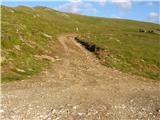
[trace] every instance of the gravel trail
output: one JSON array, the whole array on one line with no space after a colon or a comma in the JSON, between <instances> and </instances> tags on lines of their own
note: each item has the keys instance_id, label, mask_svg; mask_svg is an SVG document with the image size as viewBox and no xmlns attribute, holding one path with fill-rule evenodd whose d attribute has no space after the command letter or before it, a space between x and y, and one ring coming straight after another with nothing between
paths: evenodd
<instances>
[{"instance_id":1,"label":"gravel trail","mask_svg":"<svg viewBox=\"0 0 160 120\"><path fill-rule=\"evenodd\" d=\"M18 81L9 83L5 83L1 84L2 90L2 104L0 112L2 120L160 120L160 81L156 81L147 79L140 77L128 74L122 73L120 71L105 67L106 66L101 65L99 61L93 54L89 52L78 43L74 40L75 34L66 34L58 37L58 40L55 46L56 47L55 54L59 60L52 64L50 68L43 71L43 72L36 76L27 80Z\"/></svg>"}]
</instances>

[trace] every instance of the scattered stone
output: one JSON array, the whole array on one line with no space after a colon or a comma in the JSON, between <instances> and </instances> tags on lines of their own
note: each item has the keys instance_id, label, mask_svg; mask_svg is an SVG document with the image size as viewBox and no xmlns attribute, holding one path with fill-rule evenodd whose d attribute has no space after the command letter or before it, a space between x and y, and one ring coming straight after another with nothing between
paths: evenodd
<instances>
[{"instance_id":1,"label":"scattered stone","mask_svg":"<svg viewBox=\"0 0 160 120\"><path fill-rule=\"evenodd\" d=\"M43 36L48 38L52 39L52 36L45 33L42 33Z\"/></svg>"},{"instance_id":2,"label":"scattered stone","mask_svg":"<svg viewBox=\"0 0 160 120\"><path fill-rule=\"evenodd\" d=\"M32 16L35 18L38 16L34 15Z\"/></svg>"},{"instance_id":3,"label":"scattered stone","mask_svg":"<svg viewBox=\"0 0 160 120\"><path fill-rule=\"evenodd\" d=\"M16 12L14 10L10 10L11 14L12 13Z\"/></svg>"},{"instance_id":4,"label":"scattered stone","mask_svg":"<svg viewBox=\"0 0 160 120\"><path fill-rule=\"evenodd\" d=\"M1 63L6 60L5 56L1 56L0 61Z\"/></svg>"},{"instance_id":5,"label":"scattered stone","mask_svg":"<svg viewBox=\"0 0 160 120\"><path fill-rule=\"evenodd\" d=\"M115 41L120 43L121 41L119 39L115 39L117 40Z\"/></svg>"},{"instance_id":6,"label":"scattered stone","mask_svg":"<svg viewBox=\"0 0 160 120\"><path fill-rule=\"evenodd\" d=\"M141 119L159 120L158 116L160 111L160 107L156 106L159 99L159 95L157 91L159 91L159 84L157 81L156 83L143 81L138 77L137 79L127 74L123 74L115 70L110 68L104 69L104 66L98 64L93 61L86 60L88 56L94 59L94 57L88 55L80 56L79 51L74 51L77 53L77 57L73 55L69 48L70 55L67 60L69 60L70 64L66 60L61 66L61 64L52 71L49 71L47 67L42 70L47 74L47 70L49 75L46 75L40 74L40 76L32 78L31 80L24 82L18 82L8 83L2 84L3 90L3 107L4 111L2 115L4 119L2 120L12 119L16 120L20 119L37 120L43 119L60 120L67 119L71 118L72 120L79 119L94 120L121 119L127 117L126 120L135 119ZM34 55L41 59L52 59L52 57L47 55ZM97 84L91 85L93 80L97 81ZM85 68L85 67L90 70L86 71L81 68ZM54 61L58 56L54 57ZM25 71L21 69L17 71ZM153 114L148 114L153 111ZM53 84L55 80L57 83ZM153 102L149 100L152 98ZM141 110L145 107L144 111ZM53 75L56 78L52 78ZM145 89L142 92L141 89ZM62 78L59 77L61 74ZM63 79L66 77L68 79ZM120 103L118 101L119 99Z\"/></svg>"},{"instance_id":7,"label":"scattered stone","mask_svg":"<svg viewBox=\"0 0 160 120\"><path fill-rule=\"evenodd\" d=\"M156 112L160 113L160 108L159 108L155 110L158 111Z\"/></svg>"},{"instance_id":8,"label":"scattered stone","mask_svg":"<svg viewBox=\"0 0 160 120\"><path fill-rule=\"evenodd\" d=\"M77 109L79 105L75 105L77 106L72 106L74 107L72 108L76 110Z\"/></svg>"},{"instance_id":9,"label":"scattered stone","mask_svg":"<svg viewBox=\"0 0 160 120\"><path fill-rule=\"evenodd\" d=\"M33 71L33 69L32 68L28 68L29 71Z\"/></svg>"},{"instance_id":10,"label":"scattered stone","mask_svg":"<svg viewBox=\"0 0 160 120\"><path fill-rule=\"evenodd\" d=\"M59 59L59 56L55 56L56 59Z\"/></svg>"},{"instance_id":11,"label":"scattered stone","mask_svg":"<svg viewBox=\"0 0 160 120\"><path fill-rule=\"evenodd\" d=\"M17 72L21 72L24 73L25 71L25 70L17 68L16 69Z\"/></svg>"},{"instance_id":12,"label":"scattered stone","mask_svg":"<svg viewBox=\"0 0 160 120\"><path fill-rule=\"evenodd\" d=\"M21 50L20 45L16 45L14 46L16 50Z\"/></svg>"},{"instance_id":13,"label":"scattered stone","mask_svg":"<svg viewBox=\"0 0 160 120\"><path fill-rule=\"evenodd\" d=\"M70 18L70 16L65 13L60 13L60 15L66 17L66 18Z\"/></svg>"},{"instance_id":14,"label":"scattered stone","mask_svg":"<svg viewBox=\"0 0 160 120\"><path fill-rule=\"evenodd\" d=\"M59 61L63 59L59 58L59 56L55 56L53 57L57 60L55 61Z\"/></svg>"},{"instance_id":15,"label":"scattered stone","mask_svg":"<svg viewBox=\"0 0 160 120\"><path fill-rule=\"evenodd\" d=\"M55 62L55 58L52 57L47 55L33 55L37 58L42 59L46 59L52 62Z\"/></svg>"},{"instance_id":16,"label":"scattered stone","mask_svg":"<svg viewBox=\"0 0 160 120\"><path fill-rule=\"evenodd\" d=\"M20 30L16 29L16 33L19 33L19 31Z\"/></svg>"},{"instance_id":17,"label":"scattered stone","mask_svg":"<svg viewBox=\"0 0 160 120\"><path fill-rule=\"evenodd\" d=\"M85 115L85 113L78 113L79 116Z\"/></svg>"},{"instance_id":18,"label":"scattered stone","mask_svg":"<svg viewBox=\"0 0 160 120\"><path fill-rule=\"evenodd\" d=\"M5 111L2 109L1 108L0 113L3 113Z\"/></svg>"}]
</instances>

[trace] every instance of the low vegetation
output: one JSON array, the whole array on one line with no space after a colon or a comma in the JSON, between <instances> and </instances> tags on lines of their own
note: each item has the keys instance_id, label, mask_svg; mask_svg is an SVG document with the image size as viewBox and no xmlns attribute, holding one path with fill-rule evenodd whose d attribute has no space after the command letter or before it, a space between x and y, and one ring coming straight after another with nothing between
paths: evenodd
<instances>
[{"instance_id":1,"label":"low vegetation","mask_svg":"<svg viewBox=\"0 0 160 120\"><path fill-rule=\"evenodd\" d=\"M1 6L2 16L2 20L1 24L2 28L1 43L2 51L1 49L2 57L2 82L6 82L16 80L21 80L31 76L37 74L45 68L52 64L52 61L45 59L40 59L34 56L47 56L54 57L53 50L54 52L54 44L56 41L57 35L65 33L78 33L81 40L85 42L94 44L100 49L98 55L103 64L110 67L129 73L138 75L157 80L160 79L160 33L160 25L151 23L134 21L129 20L115 19L111 19L91 17L67 13L60 12L44 7L37 7L31 8L23 6L14 7L14 8L3 6ZM147 31L156 31L154 32L139 32L139 29L144 29Z\"/></svg>"}]
</instances>

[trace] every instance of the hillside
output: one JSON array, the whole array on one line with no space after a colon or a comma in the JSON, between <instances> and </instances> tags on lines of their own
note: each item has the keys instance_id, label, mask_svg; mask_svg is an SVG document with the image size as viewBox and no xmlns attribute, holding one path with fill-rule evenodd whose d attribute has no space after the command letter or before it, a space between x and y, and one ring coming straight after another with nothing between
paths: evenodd
<instances>
[{"instance_id":1,"label":"hillside","mask_svg":"<svg viewBox=\"0 0 160 120\"><path fill-rule=\"evenodd\" d=\"M2 106L0 107L1 119L4 120L8 119L39 120L134 120L138 119L147 120L158 120L160 117L160 85L159 74L160 66L159 59L160 55L159 34L159 25L134 21L91 17L59 12L54 10L42 7L29 8L22 6L11 8L2 6L2 82L1 87L2 91L1 95Z\"/></svg>"},{"instance_id":2,"label":"hillside","mask_svg":"<svg viewBox=\"0 0 160 120\"><path fill-rule=\"evenodd\" d=\"M57 58L54 54L55 48L55 44L57 40L57 35L65 33L77 33L79 39L86 42L94 44L101 49L99 50L98 56L102 64L109 67L125 72L142 76L153 79L160 80L160 37L159 33L160 25L151 23L117 19L110 19L102 18L90 17L79 15L60 12L44 7L37 7L31 8L23 6L19 6L14 8L3 6L1 7L2 15L2 31L1 40L2 53L2 82L25 79L39 73L46 68L53 62L49 59L42 59L36 56L48 56L52 58ZM151 30L155 30L157 33L139 32L139 29Z\"/></svg>"},{"instance_id":3,"label":"hillside","mask_svg":"<svg viewBox=\"0 0 160 120\"><path fill-rule=\"evenodd\" d=\"M88 51L78 43L74 39L77 34L62 34L57 37L58 40L55 44L55 55L58 55L61 60L56 61L52 64L50 64L50 69L46 69L38 75L27 80L16 81L2 84L2 107L0 108L1 116L2 120L10 119L37 120L56 120L54 119L63 120L125 120L147 119L154 120L152 119L158 120L160 117L160 81L151 80L136 76L123 73L117 70L103 66L95 56L95 55Z\"/></svg>"}]
</instances>

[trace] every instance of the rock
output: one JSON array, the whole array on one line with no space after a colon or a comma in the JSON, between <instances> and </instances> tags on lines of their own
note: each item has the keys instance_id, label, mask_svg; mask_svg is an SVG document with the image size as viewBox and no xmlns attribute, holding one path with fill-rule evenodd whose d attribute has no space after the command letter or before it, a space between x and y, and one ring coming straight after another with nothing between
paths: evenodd
<instances>
[{"instance_id":1,"label":"rock","mask_svg":"<svg viewBox=\"0 0 160 120\"><path fill-rule=\"evenodd\" d=\"M33 69L32 68L28 68L28 71L33 71Z\"/></svg>"},{"instance_id":2,"label":"rock","mask_svg":"<svg viewBox=\"0 0 160 120\"><path fill-rule=\"evenodd\" d=\"M13 47L17 50L21 50L20 47L20 45L16 45Z\"/></svg>"},{"instance_id":3,"label":"rock","mask_svg":"<svg viewBox=\"0 0 160 120\"><path fill-rule=\"evenodd\" d=\"M6 58L5 56L1 56L0 62L2 63L3 62L7 59Z\"/></svg>"},{"instance_id":4,"label":"rock","mask_svg":"<svg viewBox=\"0 0 160 120\"><path fill-rule=\"evenodd\" d=\"M52 39L52 36L45 33L42 33L43 36L48 38Z\"/></svg>"},{"instance_id":5,"label":"rock","mask_svg":"<svg viewBox=\"0 0 160 120\"><path fill-rule=\"evenodd\" d=\"M74 108L72 109L76 110L77 109L79 105L77 105L72 107Z\"/></svg>"},{"instance_id":6,"label":"rock","mask_svg":"<svg viewBox=\"0 0 160 120\"><path fill-rule=\"evenodd\" d=\"M159 108L155 110L158 111L156 112L160 113L160 108Z\"/></svg>"},{"instance_id":7,"label":"rock","mask_svg":"<svg viewBox=\"0 0 160 120\"><path fill-rule=\"evenodd\" d=\"M59 56L55 56L56 59L59 59Z\"/></svg>"},{"instance_id":8,"label":"rock","mask_svg":"<svg viewBox=\"0 0 160 120\"><path fill-rule=\"evenodd\" d=\"M3 113L5 111L2 109L1 108L0 113Z\"/></svg>"},{"instance_id":9,"label":"rock","mask_svg":"<svg viewBox=\"0 0 160 120\"><path fill-rule=\"evenodd\" d=\"M17 68L16 69L17 72L21 72L24 73L25 71L25 70Z\"/></svg>"},{"instance_id":10,"label":"rock","mask_svg":"<svg viewBox=\"0 0 160 120\"><path fill-rule=\"evenodd\" d=\"M62 59L58 57L60 56L55 56L53 57L57 60L55 61L61 61Z\"/></svg>"},{"instance_id":11,"label":"rock","mask_svg":"<svg viewBox=\"0 0 160 120\"><path fill-rule=\"evenodd\" d=\"M78 115L81 116L86 114L84 113L80 113L79 111Z\"/></svg>"},{"instance_id":12,"label":"rock","mask_svg":"<svg viewBox=\"0 0 160 120\"><path fill-rule=\"evenodd\" d=\"M40 17L40 15L38 14L35 15L38 17Z\"/></svg>"},{"instance_id":13,"label":"rock","mask_svg":"<svg viewBox=\"0 0 160 120\"><path fill-rule=\"evenodd\" d=\"M115 41L120 43L120 40L119 39L115 39L117 40Z\"/></svg>"},{"instance_id":14,"label":"rock","mask_svg":"<svg viewBox=\"0 0 160 120\"><path fill-rule=\"evenodd\" d=\"M37 58L42 59L46 59L52 62L55 62L55 58L52 57L47 55L33 55Z\"/></svg>"},{"instance_id":15,"label":"rock","mask_svg":"<svg viewBox=\"0 0 160 120\"><path fill-rule=\"evenodd\" d=\"M14 10L10 10L11 13L15 13L15 11Z\"/></svg>"},{"instance_id":16,"label":"rock","mask_svg":"<svg viewBox=\"0 0 160 120\"><path fill-rule=\"evenodd\" d=\"M70 18L70 16L65 13L60 13L60 15L66 17L66 18Z\"/></svg>"}]
</instances>

